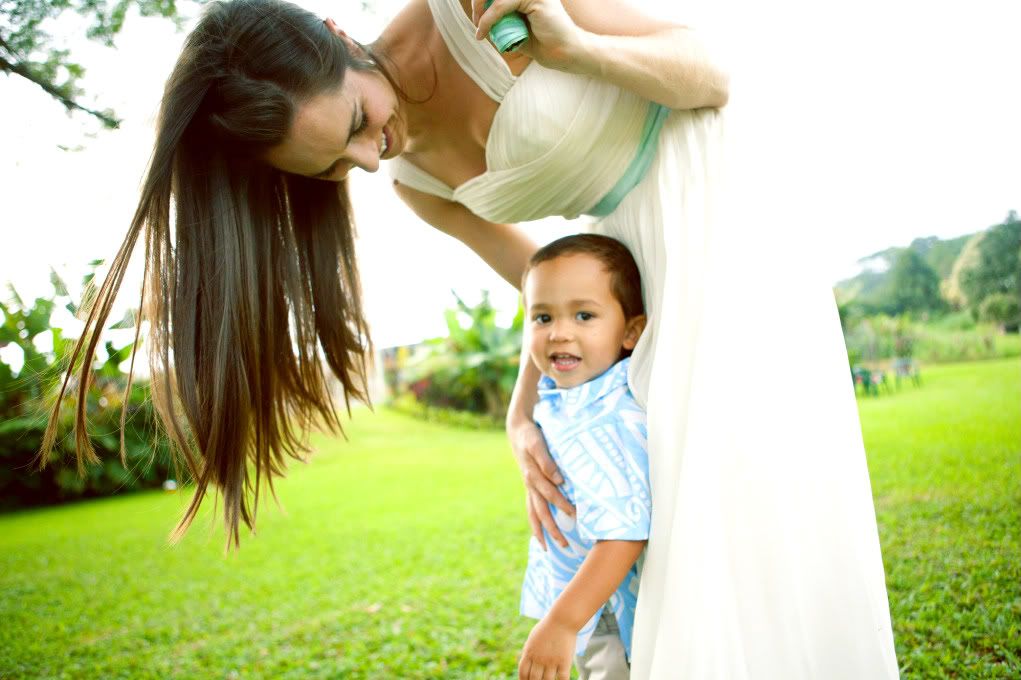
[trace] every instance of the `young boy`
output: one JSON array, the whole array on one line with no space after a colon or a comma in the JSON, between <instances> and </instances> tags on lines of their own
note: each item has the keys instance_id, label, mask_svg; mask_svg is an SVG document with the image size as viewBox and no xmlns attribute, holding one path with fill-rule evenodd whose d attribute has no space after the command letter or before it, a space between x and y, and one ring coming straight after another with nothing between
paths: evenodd
<instances>
[{"instance_id":1,"label":"young boy","mask_svg":"<svg viewBox=\"0 0 1021 680\"><path fill-rule=\"evenodd\" d=\"M519 667L520 678L569 678L573 656L582 680L618 680L628 678L631 637L639 576L635 563L644 549L650 526L651 503L648 478L646 418L626 385L629 357L645 326L639 272L630 253L621 243L608 237L586 234L559 239L539 250L531 259L523 278L530 358L543 374L534 417L565 480L559 489L576 508L575 518L550 504L550 511L569 545L564 549L546 535L547 553L533 536L521 601L521 614L540 619L525 642Z\"/></svg>"}]
</instances>

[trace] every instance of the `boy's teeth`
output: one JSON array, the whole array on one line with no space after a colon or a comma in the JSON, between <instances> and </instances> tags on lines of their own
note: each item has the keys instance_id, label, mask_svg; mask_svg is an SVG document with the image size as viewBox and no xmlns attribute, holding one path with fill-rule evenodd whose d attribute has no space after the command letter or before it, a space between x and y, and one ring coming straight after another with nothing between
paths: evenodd
<instances>
[{"instance_id":1,"label":"boy's teeth","mask_svg":"<svg viewBox=\"0 0 1021 680\"><path fill-rule=\"evenodd\" d=\"M580 363L580 358L570 355L556 354L551 357L554 365L557 369L562 370L572 368Z\"/></svg>"}]
</instances>

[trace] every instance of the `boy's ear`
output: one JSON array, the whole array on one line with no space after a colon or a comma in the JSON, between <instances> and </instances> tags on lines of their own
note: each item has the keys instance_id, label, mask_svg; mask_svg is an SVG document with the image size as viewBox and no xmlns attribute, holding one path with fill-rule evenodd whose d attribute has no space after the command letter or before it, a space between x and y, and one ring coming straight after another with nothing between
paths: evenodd
<instances>
[{"instance_id":1,"label":"boy's ear","mask_svg":"<svg viewBox=\"0 0 1021 680\"><path fill-rule=\"evenodd\" d=\"M638 315L627 321L622 346L626 350L633 350L635 347L646 325L647 317L644 315Z\"/></svg>"}]
</instances>

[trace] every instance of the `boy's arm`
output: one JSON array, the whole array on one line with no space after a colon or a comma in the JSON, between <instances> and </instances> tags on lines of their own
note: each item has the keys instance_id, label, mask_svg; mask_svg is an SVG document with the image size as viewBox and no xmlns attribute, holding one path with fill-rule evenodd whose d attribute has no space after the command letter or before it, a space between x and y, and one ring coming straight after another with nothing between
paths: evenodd
<instances>
[{"instance_id":1,"label":"boy's arm","mask_svg":"<svg viewBox=\"0 0 1021 680\"><path fill-rule=\"evenodd\" d=\"M610 597L621 583L645 546L646 541L607 540L597 542L584 561L581 567L544 617L533 629L523 649L519 665L519 678L523 680L533 677L569 678L577 633Z\"/></svg>"},{"instance_id":2,"label":"boy's arm","mask_svg":"<svg viewBox=\"0 0 1021 680\"><path fill-rule=\"evenodd\" d=\"M601 606L606 603L620 585L646 545L646 541L612 541L598 541L587 556L579 570L553 605L547 615L553 622L568 626L577 633Z\"/></svg>"}]
</instances>

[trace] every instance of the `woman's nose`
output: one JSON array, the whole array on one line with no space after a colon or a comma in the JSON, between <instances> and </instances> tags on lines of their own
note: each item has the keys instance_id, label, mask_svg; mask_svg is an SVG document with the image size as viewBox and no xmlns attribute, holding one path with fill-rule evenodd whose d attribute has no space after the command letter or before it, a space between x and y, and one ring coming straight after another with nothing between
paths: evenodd
<instances>
[{"instance_id":1,"label":"woman's nose","mask_svg":"<svg viewBox=\"0 0 1021 680\"><path fill-rule=\"evenodd\" d=\"M370 173L374 173L379 169L380 161L378 148L367 143L366 145L359 149L358 155L353 158L356 165L363 170Z\"/></svg>"},{"instance_id":2,"label":"woman's nose","mask_svg":"<svg viewBox=\"0 0 1021 680\"><path fill-rule=\"evenodd\" d=\"M379 169L380 163L379 145L368 139L363 139L357 145L349 146L349 156L352 162L361 169L370 173L374 173Z\"/></svg>"}]
</instances>

